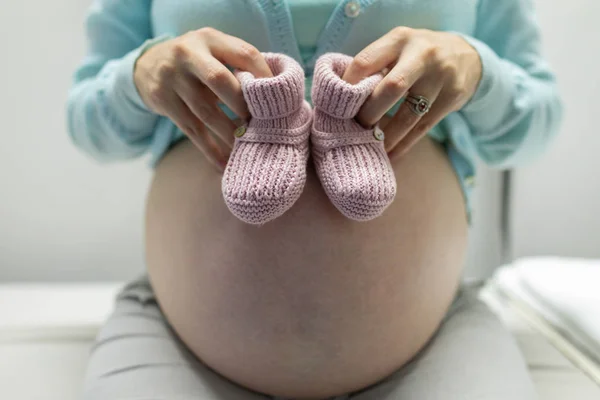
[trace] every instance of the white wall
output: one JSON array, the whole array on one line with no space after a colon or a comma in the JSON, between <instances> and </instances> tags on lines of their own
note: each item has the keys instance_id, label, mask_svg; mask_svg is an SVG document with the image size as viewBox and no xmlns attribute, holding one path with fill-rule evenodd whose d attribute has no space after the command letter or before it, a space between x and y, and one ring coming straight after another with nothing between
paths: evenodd
<instances>
[{"instance_id":1,"label":"white wall","mask_svg":"<svg viewBox=\"0 0 600 400\"><path fill-rule=\"evenodd\" d=\"M84 53L83 18L90 1L54 0L33 2L0 1L0 45L2 49L0 67L0 110L4 132L0 154L0 280L67 280L126 279L143 270L142 236L144 199L151 174L144 161L100 167L72 147L66 133L63 108L73 69ZM500 215L501 182L499 174L484 172L479 178L479 187L475 194L475 224L472 231L467 276L486 276L502 259ZM568 14L568 6L539 0L549 39L560 41L559 47L571 55L563 61L563 55L551 47L551 58L558 64L564 83L569 83L567 78L583 80L585 76L570 73L568 67L577 68L571 61L582 50L574 33L591 26L592 18L587 19L580 27L574 23L551 24L553 7ZM536 170L529 170L519 175L518 186L523 187L527 175L532 176L545 169L539 163ZM577 168L573 165L568 185L577 185ZM537 224L528 210L518 218ZM548 206L560 205L553 195L548 195ZM578 150L592 154L593 147L577 146ZM583 85L582 91L589 93L592 89ZM591 59L586 70L592 72ZM517 211L521 210L521 204L517 201ZM579 189L589 187L580 183ZM539 249L545 248L540 240ZM590 103L586 109L593 109Z\"/></svg>"},{"instance_id":2,"label":"white wall","mask_svg":"<svg viewBox=\"0 0 600 400\"><path fill-rule=\"evenodd\" d=\"M0 110L2 127L0 153L0 280L25 279L115 279L130 275L143 267L141 254L143 202L150 175L143 161L117 166L99 166L75 150L69 141L65 128L64 105L73 69L85 50L82 23L89 1L54 0L50 1L0 1Z\"/></svg>"},{"instance_id":3,"label":"white wall","mask_svg":"<svg viewBox=\"0 0 600 400\"><path fill-rule=\"evenodd\" d=\"M511 226L512 247L515 256L550 254L566 256L600 257L600 127L597 120L600 114L600 30L597 19L600 14L600 3L596 0L581 0L559 1L537 0L541 21L555 21L545 25L546 53L556 70L567 109L562 132L543 159L531 166L517 171L514 178Z\"/></svg>"}]
</instances>

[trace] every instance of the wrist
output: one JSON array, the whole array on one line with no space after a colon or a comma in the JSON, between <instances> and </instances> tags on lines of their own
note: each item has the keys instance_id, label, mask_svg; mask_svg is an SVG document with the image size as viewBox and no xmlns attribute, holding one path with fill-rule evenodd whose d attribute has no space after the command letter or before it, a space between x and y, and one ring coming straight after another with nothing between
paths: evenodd
<instances>
[{"instance_id":1,"label":"wrist","mask_svg":"<svg viewBox=\"0 0 600 400\"><path fill-rule=\"evenodd\" d=\"M455 35L460 42L464 49L462 53L464 61L463 64L466 71L468 71L466 83L466 88L468 95L467 102L471 100L477 91L483 76L483 62L479 51L467 40L461 35Z\"/></svg>"},{"instance_id":2,"label":"wrist","mask_svg":"<svg viewBox=\"0 0 600 400\"><path fill-rule=\"evenodd\" d=\"M138 68L143 57L146 56L148 51L156 46L174 38L175 37L169 34L165 34L154 38L146 40L138 49L138 53L133 62L132 75L132 79L136 93L136 94L148 110L150 108L148 101L142 95L142 91L141 89L143 82L146 78L142 69Z\"/></svg>"}]
</instances>

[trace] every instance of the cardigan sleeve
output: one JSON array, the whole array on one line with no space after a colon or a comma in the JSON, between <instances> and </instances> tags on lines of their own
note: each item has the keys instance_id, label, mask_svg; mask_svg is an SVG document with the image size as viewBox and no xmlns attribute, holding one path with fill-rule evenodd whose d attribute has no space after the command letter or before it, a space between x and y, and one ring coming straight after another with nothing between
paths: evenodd
<instances>
[{"instance_id":1,"label":"cardigan sleeve","mask_svg":"<svg viewBox=\"0 0 600 400\"><path fill-rule=\"evenodd\" d=\"M150 111L139 96L133 78L133 70L138 57L148 48L154 44L166 39L167 37L152 38L150 19L150 8L151 0L96 0L88 12L85 25L88 41L88 53L75 72L73 84L69 92L67 103L67 124L70 136L77 147L101 162L127 159L142 155L150 146L154 127L158 120L159 116Z\"/></svg>"},{"instance_id":2,"label":"cardigan sleeve","mask_svg":"<svg viewBox=\"0 0 600 400\"><path fill-rule=\"evenodd\" d=\"M562 115L562 105L556 85L555 78L541 52L540 30L538 25L532 0L480 0L476 30L473 36L461 34L479 53L483 65L482 77L475 94L460 112L470 127L472 144L481 160L492 167L511 168L540 154L552 137L557 133Z\"/></svg>"}]
</instances>

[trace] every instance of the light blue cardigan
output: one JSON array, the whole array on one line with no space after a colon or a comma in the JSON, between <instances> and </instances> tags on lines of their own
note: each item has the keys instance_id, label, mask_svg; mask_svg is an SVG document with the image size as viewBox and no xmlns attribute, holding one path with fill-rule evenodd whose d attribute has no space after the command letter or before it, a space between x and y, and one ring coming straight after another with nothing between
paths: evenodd
<instances>
[{"instance_id":1,"label":"light blue cardigan","mask_svg":"<svg viewBox=\"0 0 600 400\"><path fill-rule=\"evenodd\" d=\"M317 57L331 50L353 55L397 25L455 32L463 36L480 54L483 65L483 76L475 95L462 110L451 114L428 134L444 143L465 195L467 210L470 216L470 196L474 183L476 160L497 168L509 168L531 159L542 151L557 131L563 111L552 72L540 54L540 35L531 0L343 0L337 5L320 35L312 58L303 58L296 42L294 26L309 29L310 24L292 19L294 0L276 0L96 0L88 15L86 27L89 39L89 53L77 70L68 101L68 128L74 143L97 160L106 161L129 159L150 151L152 167L182 134L169 119L153 114L141 100L133 81L133 65L144 50L158 42L204 26L210 26L248 41L262 51L284 52L302 62L307 72L307 94L310 90L312 68ZM224 108L230 117L234 116L230 109Z\"/></svg>"}]
</instances>

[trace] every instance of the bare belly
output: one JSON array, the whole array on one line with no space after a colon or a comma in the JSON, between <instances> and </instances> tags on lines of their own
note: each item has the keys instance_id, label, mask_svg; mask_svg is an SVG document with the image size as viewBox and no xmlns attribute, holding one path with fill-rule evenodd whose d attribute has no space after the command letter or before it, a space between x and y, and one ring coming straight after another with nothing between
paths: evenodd
<instances>
[{"instance_id":1,"label":"bare belly","mask_svg":"<svg viewBox=\"0 0 600 400\"><path fill-rule=\"evenodd\" d=\"M343 217L327 200L310 162L306 187L300 200L283 216L261 227L244 224L230 214L221 197L221 177L187 140L177 145L157 167L147 204L146 251L148 269L158 300L168 319L183 341L206 364L230 380L255 391L297 399L318 399L360 390L384 378L410 360L433 335L453 298L463 265L467 234L464 203L457 179L442 148L428 138L423 140L403 159L394 163L398 186L398 196L382 217L369 222L354 222Z\"/></svg>"}]
</instances>

